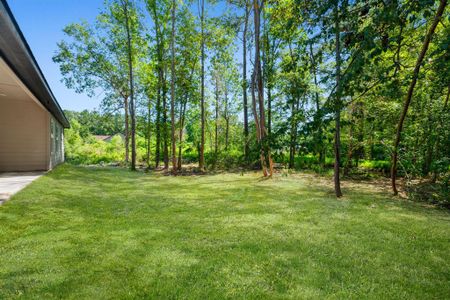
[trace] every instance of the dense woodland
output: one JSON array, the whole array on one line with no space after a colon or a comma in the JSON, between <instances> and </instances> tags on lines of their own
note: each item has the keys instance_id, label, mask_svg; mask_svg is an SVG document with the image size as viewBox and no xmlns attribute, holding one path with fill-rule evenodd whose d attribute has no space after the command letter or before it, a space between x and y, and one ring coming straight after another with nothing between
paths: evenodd
<instances>
[{"instance_id":1,"label":"dense woodland","mask_svg":"<svg viewBox=\"0 0 450 300\"><path fill-rule=\"evenodd\" d=\"M446 0L408 0L321 1L285 0L278 1L246 0L184 2L175 0L107 0L94 23L81 22L64 27L66 38L60 43L53 59L60 67L64 83L75 91L102 98L100 112L66 112L73 127L66 131L67 158L80 158L83 151L92 155L103 151L105 155L95 162L123 161L132 168L164 169L174 174L180 173L187 164L195 165L199 172L220 168L259 168L267 178L280 166L292 169L308 168L322 173L332 169L336 196L341 197L340 178L354 174L365 168L391 177L393 193L397 194L397 176L407 181L416 178L425 178L444 187L447 192L450 175L450 14ZM90 134L114 134L119 132L125 135L124 147L119 139L107 145L96 145Z\"/></svg>"}]
</instances>

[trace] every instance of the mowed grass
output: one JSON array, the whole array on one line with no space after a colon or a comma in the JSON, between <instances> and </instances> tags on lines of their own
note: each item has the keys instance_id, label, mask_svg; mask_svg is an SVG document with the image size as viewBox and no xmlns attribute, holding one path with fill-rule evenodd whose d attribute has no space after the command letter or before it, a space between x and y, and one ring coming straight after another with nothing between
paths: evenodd
<instances>
[{"instance_id":1,"label":"mowed grass","mask_svg":"<svg viewBox=\"0 0 450 300\"><path fill-rule=\"evenodd\" d=\"M367 299L445 299L450 297L450 212L398 199L392 199L373 188L344 188L345 198L335 199L331 186L323 184L324 180L310 175L277 176L271 180L261 180L260 173L229 174L177 177L136 173L124 169L88 168L63 165L33 183L0 207L0 298L134 299L138 298L203 299L241 298L316 299Z\"/></svg>"}]
</instances>

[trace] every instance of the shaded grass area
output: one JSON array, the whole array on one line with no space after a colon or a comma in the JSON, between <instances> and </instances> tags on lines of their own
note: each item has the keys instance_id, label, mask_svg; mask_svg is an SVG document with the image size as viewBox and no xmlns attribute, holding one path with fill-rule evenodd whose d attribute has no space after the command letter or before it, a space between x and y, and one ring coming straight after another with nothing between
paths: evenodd
<instances>
[{"instance_id":1,"label":"shaded grass area","mask_svg":"<svg viewBox=\"0 0 450 300\"><path fill-rule=\"evenodd\" d=\"M344 189L346 197L337 201L331 188L312 175L279 176L271 180L261 180L259 173L174 177L131 172L118 168L86 168L63 165L33 183L0 207L0 298L111 298L251 298L255 299L266 298L363 298L444 299L450 294L450 212L424 207L416 203L392 199L372 189L355 187Z\"/></svg>"}]
</instances>

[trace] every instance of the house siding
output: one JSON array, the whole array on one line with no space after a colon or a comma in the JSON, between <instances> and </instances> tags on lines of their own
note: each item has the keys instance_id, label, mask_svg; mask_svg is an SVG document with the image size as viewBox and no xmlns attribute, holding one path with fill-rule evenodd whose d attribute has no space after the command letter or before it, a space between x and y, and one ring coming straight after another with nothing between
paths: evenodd
<instances>
[{"instance_id":1,"label":"house siding","mask_svg":"<svg viewBox=\"0 0 450 300\"><path fill-rule=\"evenodd\" d=\"M0 103L0 171L24 171L47 170L49 167L49 133L50 113L32 101L19 101L15 99L2 99Z\"/></svg>"}]
</instances>

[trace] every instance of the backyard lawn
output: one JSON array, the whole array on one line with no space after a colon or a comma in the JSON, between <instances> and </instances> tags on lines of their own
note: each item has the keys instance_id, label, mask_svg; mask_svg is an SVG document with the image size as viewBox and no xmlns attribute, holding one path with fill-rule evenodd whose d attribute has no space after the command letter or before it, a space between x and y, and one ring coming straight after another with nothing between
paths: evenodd
<instances>
[{"instance_id":1,"label":"backyard lawn","mask_svg":"<svg viewBox=\"0 0 450 300\"><path fill-rule=\"evenodd\" d=\"M74 299L147 298L185 298L206 299L229 298L312 298L357 299L361 298L444 299L450 297L450 215L448 211L394 198L366 184L346 189L350 182L344 182L344 198L336 199L326 180L305 174L278 176L271 180L262 180L260 173L226 174L176 177L132 172L118 168L91 168L63 165L33 183L0 207L0 299L19 298L70 298Z\"/></svg>"}]
</instances>

